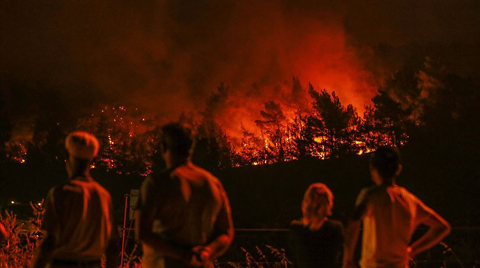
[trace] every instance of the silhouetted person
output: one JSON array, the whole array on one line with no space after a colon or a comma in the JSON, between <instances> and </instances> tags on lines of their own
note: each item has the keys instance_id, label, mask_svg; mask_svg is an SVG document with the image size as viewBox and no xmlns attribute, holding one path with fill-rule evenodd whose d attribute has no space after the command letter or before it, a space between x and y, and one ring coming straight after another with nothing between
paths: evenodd
<instances>
[{"instance_id":1,"label":"silhouetted person","mask_svg":"<svg viewBox=\"0 0 480 268\"><path fill-rule=\"evenodd\" d=\"M419 199L404 188L397 185L395 180L402 170L400 162L400 154L398 149L390 147L380 147L372 156L370 162L370 173L375 186L362 190L357 200L353 218L347 227L344 257L344 267L355 267L353 258L361 223L363 219L363 231L362 254L360 266L364 268L374 267L379 268L406 268L410 259L440 242L451 231L448 223L434 211L428 207ZM409 246L414 231L420 223L430 227L425 234Z\"/></svg>"},{"instance_id":2,"label":"silhouetted person","mask_svg":"<svg viewBox=\"0 0 480 268\"><path fill-rule=\"evenodd\" d=\"M141 187L135 226L136 236L143 244L144 255L142 261L142 265L147 268L154 267L210 267L212 259L224 253L232 242L234 231L228 199L222 185L218 179L205 170L191 163L190 158L193 142L190 130L177 123L173 123L163 126L160 140L161 148L161 154L166 164L166 170L148 177Z\"/></svg>"},{"instance_id":3,"label":"silhouetted person","mask_svg":"<svg viewBox=\"0 0 480 268\"><path fill-rule=\"evenodd\" d=\"M8 235L5 229L5 228L1 222L0 225L0 243L1 243L7 240L7 237Z\"/></svg>"},{"instance_id":4,"label":"silhouetted person","mask_svg":"<svg viewBox=\"0 0 480 268\"><path fill-rule=\"evenodd\" d=\"M305 193L302 205L302 219L291 222L289 237L290 243L293 253L295 267L306 268L341 267L341 255L344 241L343 236L343 228L342 223L328 218L332 214L333 202L334 197L330 189L323 183L316 183L309 186Z\"/></svg>"},{"instance_id":5,"label":"silhouetted person","mask_svg":"<svg viewBox=\"0 0 480 268\"><path fill-rule=\"evenodd\" d=\"M44 267L48 263L53 267L101 267L100 259L105 252L107 258L106 267L116 267L116 259L118 255L116 247L116 227L113 223L113 212L110 194L91 177L89 172L92 159L96 156L99 148L98 140L94 136L84 132L75 132L68 135L65 144L67 154L66 165L68 176L68 183L52 188L47 195L45 202L45 210L42 225L45 235L42 243L37 250L32 267Z\"/></svg>"}]
</instances>

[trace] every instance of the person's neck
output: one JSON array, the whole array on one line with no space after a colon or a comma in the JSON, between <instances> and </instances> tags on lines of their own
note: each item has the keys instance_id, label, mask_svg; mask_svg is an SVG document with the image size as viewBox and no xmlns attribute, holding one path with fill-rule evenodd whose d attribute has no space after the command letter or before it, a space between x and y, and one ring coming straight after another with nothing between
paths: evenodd
<instances>
[{"instance_id":1,"label":"person's neck","mask_svg":"<svg viewBox=\"0 0 480 268\"><path fill-rule=\"evenodd\" d=\"M90 173L89 170L84 170L86 171L77 171L73 172L69 179L70 180L72 180L79 177L85 178L89 178L90 177Z\"/></svg>"},{"instance_id":2,"label":"person's neck","mask_svg":"<svg viewBox=\"0 0 480 268\"><path fill-rule=\"evenodd\" d=\"M319 230L328 219L329 218L325 217L320 219L317 218L309 220L305 219L304 220L303 224L311 230L313 231L318 230Z\"/></svg>"},{"instance_id":3,"label":"person's neck","mask_svg":"<svg viewBox=\"0 0 480 268\"><path fill-rule=\"evenodd\" d=\"M169 158L165 159L166 164L166 168L168 169L172 169L184 164L188 163L190 160L187 158Z\"/></svg>"},{"instance_id":4,"label":"person's neck","mask_svg":"<svg viewBox=\"0 0 480 268\"><path fill-rule=\"evenodd\" d=\"M394 186L398 185L396 183L396 179L395 177L390 179L384 180L382 181L381 185L389 187L390 186Z\"/></svg>"}]
</instances>

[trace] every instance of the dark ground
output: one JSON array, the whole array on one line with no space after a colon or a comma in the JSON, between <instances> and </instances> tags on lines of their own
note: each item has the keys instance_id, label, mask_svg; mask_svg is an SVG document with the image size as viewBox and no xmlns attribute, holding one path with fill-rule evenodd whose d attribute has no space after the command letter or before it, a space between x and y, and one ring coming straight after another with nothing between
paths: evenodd
<instances>
[{"instance_id":1,"label":"dark ground","mask_svg":"<svg viewBox=\"0 0 480 268\"><path fill-rule=\"evenodd\" d=\"M312 182L325 182L332 190L335 196L335 202L333 218L345 222L353 207L357 195L362 188L371 185L368 170L368 156L352 156L339 159L325 160L309 159L266 166L256 166L228 169L214 172L222 181L230 199L236 228L287 228L291 220L300 217L300 204L305 190ZM453 233L444 241L453 248L460 258L468 261L479 260L480 252L480 191L479 172L477 163L478 155L474 150L460 151L449 148L437 148L424 145L422 149L407 146L402 149L404 161L404 172L397 183L406 187L449 221L453 227ZM50 187L62 183L66 177L63 165L59 164L14 164L2 168L0 189L3 205L11 200L36 202L44 197ZM254 246L260 246L262 251L269 252L265 245L271 245L277 248L287 248L284 231L264 232L239 231L235 242L227 258L231 260L244 260L244 253L239 247L243 247L253 254L257 252ZM144 178L137 176L127 176L95 169L91 173L112 195L118 220L122 223L123 217L124 195L139 187ZM439 247L423 255L419 259L440 260L454 258L448 254L443 255L443 249Z\"/></svg>"}]
</instances>

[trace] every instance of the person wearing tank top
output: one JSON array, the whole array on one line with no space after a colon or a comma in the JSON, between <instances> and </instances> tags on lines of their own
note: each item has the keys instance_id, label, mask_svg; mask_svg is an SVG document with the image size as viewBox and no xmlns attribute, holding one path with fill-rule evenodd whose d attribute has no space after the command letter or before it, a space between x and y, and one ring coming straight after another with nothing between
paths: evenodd
<instances>
[{"instance_id":1,"label":"person wearing tank top","mask_svg":"<svg viewBox=\"0 0 480 268\"><path fill-rule=\"evenodd\" d=\"M359 264L363 268L407 268L410 260L418 254L432 247L441 241L450 232L451 226L439 215L406 189L396 184L396 178L401 174L400 154L397 148L389 147L379 147L370 160L370 173L375 185L362 190L357 199L353 216L346 229L346 240L343 267L356 267L354 260L354 253L359 234L360 225L363 221L362 253ZM429 227L428 231L416 241L410 241L415 230L421 223Z\"/></svg>"}]
</instances>

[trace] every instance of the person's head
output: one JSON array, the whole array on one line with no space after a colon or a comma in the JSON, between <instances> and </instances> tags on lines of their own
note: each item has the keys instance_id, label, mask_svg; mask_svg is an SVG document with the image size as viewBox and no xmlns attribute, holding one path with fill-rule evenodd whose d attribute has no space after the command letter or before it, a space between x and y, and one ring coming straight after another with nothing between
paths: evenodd
<instances>
[{"instance_id":1,"label":"person's head","mask_svg":"<svg viewBox=\"0 0 480 268\"><path fill-rule=\"evenodd\" d=\"M194 145L191 129L179 123L170 123L165 125L161 129L161 135L160 140L161 150L162 156L167 163L167 166L174 162L179 162L184 161L190 158Z\"/></svg>"},{"instance_id":2,"label":"person's head","mask_svg":"<svg viewBox=\"0 0 480 268\"><path fill-rule=\"evenodd\" d=\"M401 159L400 153L397 148L392 147L388 146L381 146L373 153L370 159L370 171L372 179L377 185L384 184L389 184L393 183L396 177L400 174L402 170Z\"/></svg>"},{"instance_id":3,"label":"person's head","mask_svg":"<svg viewBox=\"0 0 480 268\"><path fill-rule=\"evenodd\" d=\"M65 146L67 154L66 161L66 166L67 172L70 178L83 175L88 174L90 167L93 158L97 156L99 148L99 143L96 137L88 133L80 131L76 131L69 134L65 141Z\"/></svg>"},{"instance_id":4,"label":"person's head","mask_svg":"<svg viewBox=\"0 0 480 268\"><path fill-rule=\"evenodd\" d=\"M315 183L310 185L304 194L304 198L302 204L302 211L304 222L310 223L316 220L321 220L328 216L332 215L333 201L334 197L332 192L325 184L321 183Z\"/></svg>"}]
</instances>

